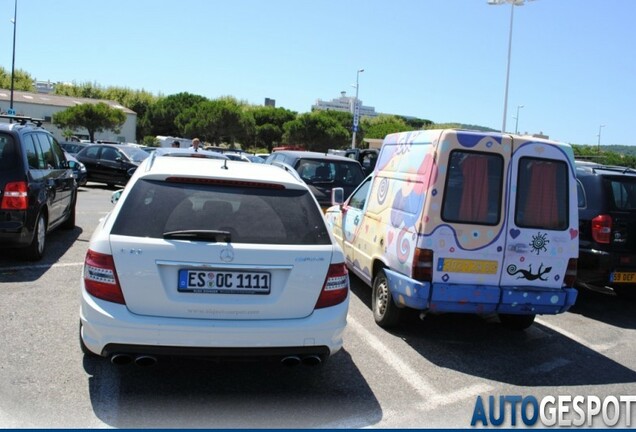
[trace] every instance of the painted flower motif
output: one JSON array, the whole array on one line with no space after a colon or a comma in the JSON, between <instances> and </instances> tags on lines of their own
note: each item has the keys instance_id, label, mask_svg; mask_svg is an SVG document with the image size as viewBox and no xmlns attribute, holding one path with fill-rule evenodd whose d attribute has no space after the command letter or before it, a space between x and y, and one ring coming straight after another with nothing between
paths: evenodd
<instances>
[{"instance_id":1,"label":"painted flower motif","mask_svg":"<svg viewBox=\"0 0 636 432\"><path fill-rule=\"evenodd\" d=\"M448 274L444 274L442 277L442 279L444 282L448 282L448 281L450 278Z\"/></svg>"}]
</instances>

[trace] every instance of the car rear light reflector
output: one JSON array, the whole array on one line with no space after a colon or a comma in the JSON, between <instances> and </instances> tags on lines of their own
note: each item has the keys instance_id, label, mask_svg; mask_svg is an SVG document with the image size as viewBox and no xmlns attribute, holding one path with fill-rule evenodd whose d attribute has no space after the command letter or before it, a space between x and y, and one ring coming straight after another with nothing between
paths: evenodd
<instances>
[{"instance_id":1,"label":"car rear light reflector","mask_svg":"<svg viewBox=\"0 0 636 432\"><path fill-rule=\"evenodd\" d=\"M166 178L167 182L179 183L200 184L216 185L234 187L258 188L263 189L285 189L284 185L276 183L259 182L249 181L218 179L204 178L182 177L170 177Z\"/></svg>"},{"instance_id":2,"label":"car rear light reflector","mask_svg":"<svg viewBox=\"0 0 636 432\"><path fill-rule=\"evenodd\" d=\"M111 255L103 254L95 252L89 249L86 255L84 269L84 279L86 291L93 296L108 301L116 303L125 304L125 300L120 286L115 268L114 261Z\"/></svg>"},{"instance_id":3,"label":"car rear light reflector","mask_svg":"<svg viewBox=\"0 0 636 432\"><path fill-rule=\"evenodd\" d=\"M21 181L19 182L10 182L6 184L0 206L1 210L26 210L28 207L28 187L27 182Z\"/></svg>"},{"instance_id":4,"label":"car rear light reflector","mask_svg":"<svg viewBox=\"0 0 636 432\"><path fill-rule=\"evenodd\" d=\"M424 282L432 282L434 255L433 251L429 249L416 248L414 252L413 265L412 275L413 279Z\"/></svg>"},{"instance_id":5,"label":"car rear light reflector","mask_svg":"<svg viewBox=\"0 0 636 432\"><path fill-rule=\"evenodd\" d=\"M573 287L575 283L576 279L577 271L577 259L572 258L569 259L564 280L564 285L568 287Z\"/></svg>"},{"instance_id":6,"label":"car rear light reflector","mask_svg":"<svg viewBox=\"0 0 636 432\"><path fill-rule=\"evenodd\" d=\"M314 308L317 309L333 306L342 303L347 297L349 286L349 282L348 271L344 263L339 263L335 264L331 264L330 266L320 295Z\"/></svg>"},{"instance_id":7,"label":"car rear light reflector","mask_svg":"<svg viewBox=\"0 0 636 432\"><path fill-rule=\"evenodd\" d=\"M592 237L597 243L608 244L610 243L612 228L612 217L608 215L599 215L592 219L591 223L592 233Z\"/></svg>"}]
</instances>

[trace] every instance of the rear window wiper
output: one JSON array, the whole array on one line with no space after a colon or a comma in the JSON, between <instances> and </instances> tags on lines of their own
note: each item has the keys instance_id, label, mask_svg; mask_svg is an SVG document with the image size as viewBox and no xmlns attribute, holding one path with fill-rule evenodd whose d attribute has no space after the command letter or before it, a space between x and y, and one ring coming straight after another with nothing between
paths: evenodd
<instances>
[{"instance_id":1,"label":"rear window wiper","mask_svg":"<svg viewBox=\"0 0 636 432\"><path fill-rule=\"evenodd\" d=\"M163 239L168 239L200 240L212 240L216 242L224 242L228 243L231 242L231 234L229 231L219 230L178 230L174 231L163 232Z\"/></svg>"}]
</instances>

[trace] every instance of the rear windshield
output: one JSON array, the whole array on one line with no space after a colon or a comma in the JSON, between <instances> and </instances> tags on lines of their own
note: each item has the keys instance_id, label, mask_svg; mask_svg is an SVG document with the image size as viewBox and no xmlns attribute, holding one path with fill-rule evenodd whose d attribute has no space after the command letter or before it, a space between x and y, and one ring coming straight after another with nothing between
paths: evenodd
<instances>
[{"instance_id":1,"label":"rear windshield","mask_svg":"<svg viewBox=\"0 0 636 432\"><path fill-rule=\"evenodd\" d=\"M230 232L232 243L282 244L302 245L313 244L322 245L331 243L322 215L308 190L282 190L200 184L174 183L141 179L136 183L125 201L113 227L112 234L140 237L163 238L164 233L185 230L217 230Z\"/></svg>"},{"instance_id":2,"label":"rear windshield","mask_svg":"<svg viewBox=\"0 0 636 432\"><path fill-rule=\"evenodd\" d=\"M624 211L629 211L636 210L636 179L632 177L605 177L604 179L607 189L609 189L611 198L610 201L610 205L613 210Z\"/></svg>"},{"instance_id":3,"label":"rear windshield","mask_svg":"<svg viewBox=\"0 0 636 432\"><path fill-rule=\"evenodd\" d=\"M0 171L12 169L19 165L19 160L17 151L17 147L14 140L12 136L7 134L0 134Z\"/></svg>"},{"instance_id":4,"label":"rear windshield","mask_svg":"<svg viewBox=\"0 0 636 432\"><path fill-rule=\"evenodd\" d=\"M364 179L364 174L359 163L356 162L321 160L302 159L296 164L296 169L302 179L309 184L328 184L334 187L357 187Z\"/></svg>"}]
</instances>

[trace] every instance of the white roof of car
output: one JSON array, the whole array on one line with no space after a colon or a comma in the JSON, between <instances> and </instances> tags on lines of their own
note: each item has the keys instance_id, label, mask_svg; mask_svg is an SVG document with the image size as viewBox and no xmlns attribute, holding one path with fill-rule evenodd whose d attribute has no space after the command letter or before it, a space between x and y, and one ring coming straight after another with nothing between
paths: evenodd
<instances>
[{"instance_id":1,"label":"white roof of car","mask_svg":"<svg viewBox=\"0 0 636 432\"><path fill-rule=\"evenodd\" d=\"M242 181L261 183L279 184L291 189L307 189L306 184L285 170L273 165L259 164L248 164L238 161L191 157L178 157L162 156L153 158L147 158L135 172L135 176L151 177L159 179L170 177L209 178Z\"/></svg>"}]
</instances>

